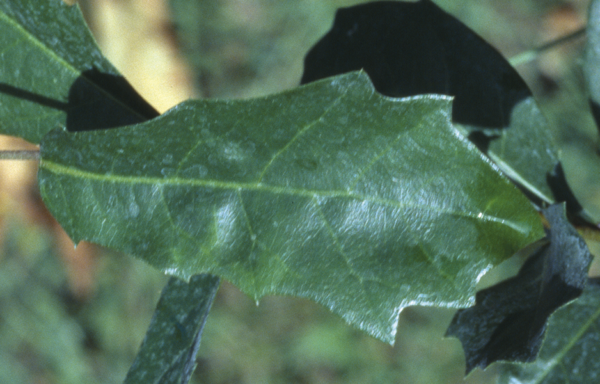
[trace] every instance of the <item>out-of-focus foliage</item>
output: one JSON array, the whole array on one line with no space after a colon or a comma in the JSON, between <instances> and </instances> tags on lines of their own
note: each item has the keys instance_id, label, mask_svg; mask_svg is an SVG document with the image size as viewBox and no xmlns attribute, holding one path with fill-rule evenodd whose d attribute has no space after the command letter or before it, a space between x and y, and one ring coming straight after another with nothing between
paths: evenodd
<instances>
[{"instance_id":1,"label":"out-of-focus foliage","mask_svg":"<svg viewBox=\"0 0 600 384\"><path fill-rule=\"evenodd\" d=\"M347 326L345 322L325 309L306 300L287 297L265 297L259 306L226 284L220 290L208 320L199 355L200 359L196 375L204 383L265 382L282 383L351 383L356 384L368 382L435 384L464 383L489 383L494 374L494 368L484 372L475 372L463 383L464 367L464 356L457 340L441 339L452 315L452 310L413 307L403 311L398 328L398 336L394 348Z\"/></svg>"},{"instance_id":2,"label":"out-of-focus foliage","mask_svg":"<svg viewBox=\"0 0 600 384\"><path fill-rule=\"evenodd\" d=\"M103 256L100 261L95 293L89 302L76 297L70 290L63 265L53 249L53 240L42 226L29 226L14 220L11 225L4 225L0 264L0 382L13 383L26 383L43 382L71 384L88 383L120 383L125 376L147 327L162 283L167 279L143 263L130 258Z\"/></svg>"},{"instance_id":3,"label":"out-of-focus foliage","mask_svg":"<svg viewBox=\"0 0 600 384\"><path fill-rule=\"evenodd\" d=\"M337 7L360 2L360 0L335 0L331 1L311 0L281 1L265 0L249 1L189 0L169 0L175 26L182 49L191 66L200 94L205 97L247 97L277 92L297 85L302 71L302 59L312 44L326 32Z\"/></svg>"}]
</instances>

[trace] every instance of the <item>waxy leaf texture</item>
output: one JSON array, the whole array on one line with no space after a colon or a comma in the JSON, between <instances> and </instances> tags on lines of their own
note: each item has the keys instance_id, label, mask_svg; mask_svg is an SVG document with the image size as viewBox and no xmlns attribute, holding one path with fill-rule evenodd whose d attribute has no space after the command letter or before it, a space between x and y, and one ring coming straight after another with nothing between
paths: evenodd
<instances>
[{"instance_id":1,"label":"waxy leaf texture","mask_svg":"<svg viewBox=\"0 0 600 384\"><path fill-rule=\"evenodd\" d=\"M68 6L61 0L2 0L0 4L0 133L20 137L33 143L39 143L43 136L52 129L66 125L69 130L85 130L114 127L142 122L157 115L156 111L141 98L110 63L103 57L86 25L78 6Z\"/></svg>"},{"instance_id":2,"label":"waxy leaf texture","mask_svg":"<svg viewBox=\"0 0 600 384\"><path fill-rule=\"evenodd\" d=\"M455 131L450 122L451 98L432 95L401 99L386 98L375 91L366 74L357 71L272 96L247 100L210 100L185 102L158 118L136 126L89 132L52 131L42 141L39 180L43 201L75 242L87 240L136 255L170 274L185 278L198 273L211 273L228 279L256 300L267 294L295 295L320 302L358 328L392 344L400 310L409 305L465 307L474 302L474 286L480 276L525 245L544 235L539 217L528 201L474 146Z\"/></svg>"}]
</instances>

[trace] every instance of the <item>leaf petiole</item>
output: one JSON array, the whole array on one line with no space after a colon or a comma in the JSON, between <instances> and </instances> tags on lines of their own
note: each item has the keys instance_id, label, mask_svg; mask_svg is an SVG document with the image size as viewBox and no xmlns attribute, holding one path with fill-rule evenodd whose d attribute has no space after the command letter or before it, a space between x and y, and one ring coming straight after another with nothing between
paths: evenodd
<instances>
[{"instance_id":1,"label":"leaf petiole","mask_svg":"<svg viewBox=\"0 0 600 384\"><path fill-rule=\"evenodd\" d=\"M34 160L38 161L40 158L40 153L39 149L37 150L0 150L0 160Z\"/></svg>"},{"instance_id":2,"label":"leaf petiole","mask_svg":"<svg viewBox=\"0 0 600 384\"><path fill-rule=\"evenodd\" d=\"M512 57L508 60L513 67L515 67L529 62L534 60L541 54L562 44L569 42L578 38L586 34L586 28L585 26L569 34L556 39L542 45L536 48L525 51L518 54Z\"/></svg>"}]
</instances>

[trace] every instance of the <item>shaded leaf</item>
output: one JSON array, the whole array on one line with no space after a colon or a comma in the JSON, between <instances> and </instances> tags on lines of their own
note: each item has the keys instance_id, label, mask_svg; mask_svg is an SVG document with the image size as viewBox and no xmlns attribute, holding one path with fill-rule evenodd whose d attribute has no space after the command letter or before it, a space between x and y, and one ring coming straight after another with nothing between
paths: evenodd
<instances>
[{"instance_id":1,"label":"shaded leaf","mask_svg":"<svg viewBox=\"0 0 600 384\"><path fill-rule=\"evenodd\" d=\"M536 361L531 364L503 364L500 369L501 373L498 383L540 384L585 384L598 382L600 378L600 331L600 279L590 279L581 297L556 311L550 318L546 337Z\"/></svg>"},{"instance_id":2,"label":"shaded leaf","mask_svg":"<svg viewBox=\"0 0 600 384\"><path fill-rule=\"evenodd\" d=\"M46 136L41 146L39 181L43 201L75 242L85 239L136 255L162 270L181 277L204 272L225 277L257 300L266 294L288 294L312 299L330 308L352 324L387 342L393 342L400 309L409 305L466 306L473 302L474 285L480 275L544 233L538 215L524 196L487 161L473 145L457 134L449 122L450 99L438 96L423 96L399 100L383 97L374 90L365 73L353 73L269 97L232 101L211 100L186 102L146 124L113 130L75 133L57 129Z\"/></svg>"},{"instance_id":3,"label":"shaded leaf","mask_svg":"<svg viewBox=\"0 0 600 384\"><path fill-rule=\"evenodd\" d=\"M582 63L586 86L589 94L589 100L591 111L597 126L600 128L600 4L597 0L592 0L590 5L587 25L586 30L586 45L584 58ZM590 223L599 223L585 208L581 207L578 215L586 221ZM571 191L570 195L574 196Z\"/></svg>"},{"instance_id":4,"label":"shaded leaf","mask_svg":"<svg viewBox=\"0 0 600 384\"><path fill-rule=\"evenodd\" d=\"M162 293L145 338L133 364L130 369L125 380L124 384L152 383L159 384L184 384L188 382L194 370L196 357L204 325L213 300L219 285L219 278L209 275L194 276L187 282L174 277L169 280Z\"/></svg>"},{"instance_id":5,"label":"shaded leaf","mask_svg":"<svg viewBox=\"0 0 600 384\"><path fill-rule=\"evenodd\" d=\"M441 94L454 96L452 120L462 126L464 132L512 179L525 189L538 202L554 202L553 190L546 179L558 163L558 151L550 135L547 122L533 99L530 91L519 75L497 51L463 24L428 0L422 0L416 3L396 2L374 2L338 10L332 30L312 48L305 59L304 83L363 68L369 75L378 91L386 95L395 97L422 94Z\"/></svg>"},{"instance_id":6,"label":"shaded leaf","mask_svg":"<svg viewBox=\"0 0 600 384\"><path fill-rule=\"evenodd\" d=\"M569 223L565 215L563 204L556 204L543 211L550 225L549 244L540 247L526 262L517 276L477 293L475 307L458 311L448 329L446 336L454 336L460 340L466 355L467 373L477 367L484 368L496 361L532 362L536 358L542 343L548 317L558 308L579 296L584 288L587 277L587 271L592 258L584 241Z\"/></svg>"},{"instance_id":7,"label":"shaded leaf","mask_svg":"<svg viewBox=\"0 0 600 384\"><path fill-rule=\"evenodd\" d=\"M66 6L62 0L37 1L33 0L5 0L0 2L0 133L20 137L37 144L48 131L66 125L68 129L76 131L120 126L144 121L157 115L156 111L144 101L101 54L84 21L78 6Z\"/></svg>"},{"instance_id":8,"label":"shaded leaf","mask_svg":"<svg viewBox=\"0 0 600 384\"><path fill-rule=\"evenodd\" d=\"M556 200L566 204L567 212L572 214L569 218L571 223L580 229L585 228L596 231L600 228L595 223L599 222L590 213L590 212L581 205L568 183L561 163L558 163L552 172L547 177L548 184L550 185L553 190Z\"/></svg>"},{"instance_id":9,"label":"shaded leaf","mask_svg":"<svg viewBox=\"0 0 600 384\"><path fill-rule=\"evenodd\" d=\"M596 0L592 0L590 5L587 28L586 34L587 38L586 48L583 66L586 83L590 97L590 103L596 123L600 128L600 3Z\"/></svg>"}]
</instances>

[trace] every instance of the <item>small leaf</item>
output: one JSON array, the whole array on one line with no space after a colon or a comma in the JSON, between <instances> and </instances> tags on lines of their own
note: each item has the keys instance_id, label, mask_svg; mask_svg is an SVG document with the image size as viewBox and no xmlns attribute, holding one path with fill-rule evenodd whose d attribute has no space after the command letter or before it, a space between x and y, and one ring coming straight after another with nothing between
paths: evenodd
<instances>
[{"instance_id":1,"label":"small leaf","mask_svg":"<svg viewBox=\"0 0 600 384\"><path fill-rule=\"evenodd\" d=\"M68 6L61 0L2 0L0 4L0 133L20 137L37 144L47 132L63 125L73 131L105 128L142 122L157 115L156 111L144 101L101 54L90 33L77 6Z\"/></svg>"},{"instance_id":2,"label":"small leaf","mask_svg":"<svg viewBox=\"0 0 600 384\"><path fill-rule=\"evenodd\" d=\"M374 2L338 10L332 30L313 47L306 57L302 84L351 71L364 69L369 75L378 91L385 95L395 97L423 94L441 94L454 96L452 119L507 175L532 195L539 202L552 202L556 199L546 179L558 163L558 151L550 135L547 122L533 99L530 91L519 75L497 51L459 21L428 0L422 0L415 3L384 1Z\"/></svg>"},{"instance_id":3,"label":"small leaf","mask_svg":"<svg viewBox=\"0 0 600 384\"><path fill-rule=\"evenodd\" d=\"M186 102L148 123L116 130L71 133L58 129L47 135L41 145L40 190L47 207L76 242L84 239L136 255L166 272L186 278L196 273L211 273L226 278L257 300L266 294L284 294L310 298L330 308L352 324L392 344L400 310L408 305L465 306L472 304L476 281L484 272L543 234L539 217L525 197L485 159L473 145L456 133L449 121L451 99L438 96L423 96L400 100L383 97L375 91L365 73L352 73L272 96L248 100L210 100Z\"/></svg>"},{"instance_id":4,"label":"small leaf","mask_svg":"<svg viewBox=\"0 0 600 384\"><path fill-rule=\"evenodd\" d=\"M174 277L169 280L162 293L145 338L136 358L127 375L124 384L136 384L140 383L151 384L184 384L188 382L195 367L195 361L204 325L213 300L219 285L219 280L216 276L205 275L194 276L187 282Z\"/></svg>"},{"instance_id":5,"label":"small leaf","mask_svg":"<svg viewBox=\"0 0 600 384\"><path fill-rule=\"evenodd\" d=\"M484 368L497 361L531 362L536 358L542 343L548 317L558 308L576 298L581 294L587 279L587 273L592 257L584 241L566 219L563 204L556 204L543 211L550 225L550 244L537 250L524 265L517 276L477 293L475 307L458 311L448 329L446 336L454 336L460 340L465 351L468 372L477 367Z\"/></svg>"},{"instance_id":6,"label":"small leaf","mask_svg":"<svg viewBox=\"0 0 600 384\"><path fill-rule=\"evenodd\" d=\"M499 384L547 384L556 383L585 384L598 382L600 375L600 363L599 354L600 334L598 330L600 326L600 279L590 279L581 297L555 312L550 319L546 337L537 360L531 364L502 364Z\"/></svg>"}]
</instances>

